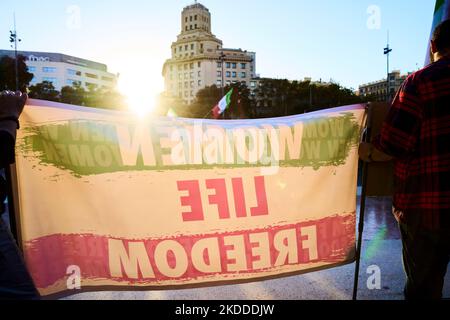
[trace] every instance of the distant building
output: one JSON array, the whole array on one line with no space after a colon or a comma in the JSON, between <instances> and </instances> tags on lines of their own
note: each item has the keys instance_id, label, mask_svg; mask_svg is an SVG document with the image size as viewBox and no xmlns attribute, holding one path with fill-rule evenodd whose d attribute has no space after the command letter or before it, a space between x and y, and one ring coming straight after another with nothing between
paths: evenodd
<instances>
[{"instance_id":1,"label":"distant building","mask_svg":"<svg viewBox=\"0 0 450 320\"><path fill-rule=\"evenodd\" d=\"M30 84L31 85L45 81L51 82L57 91L66 86L71 86L75 83L79 83L83 87L87 88L91 86L95 88L105 88L112 89L116 87L117 83L117 75L107 72L107 66L104 64L84 59L57 53L18 51L19 55L25 56L28 69L34 76ZM14 58L14 51L10 50L0 50L0 56L8 56Z\"/></svg>"},{"instance_id":2,"label":"distant building","mask_svg":"<svg viewBox=\"0 0 450 320\"><path fill-rule=\"evenodd\" d=\"M363 97L372 96L374 97L376 101L383 101L392 100L395 96L396 93L399 89L410 73L405 75L401 75L400 71L397 70L390 73L389 76L390 85L389 86L390 89L389 98L387 92L387 80L385 79L361 85L359 88L359 95Z\"/></svg>"},{"instance_id":3,"label":"distant building","mask_svg":"<svg viewBox=\"0 0 450 320\"><path fill-rule=\"evenodd\" d=\"M223 48L223 43L211 31L211 15L208 9L201 4L197 3L184 8L181 15L181 32L178 36L176 42L172 43L172 57L164 63L162 74L165 80L165 91L167 95L180 98L188 104L192 103L198 91L206 87L214 85L219 87L236 82L245 82L249 87L251 79L256 76L256 53L238 49Z\"/></svg>"}]
</instances>

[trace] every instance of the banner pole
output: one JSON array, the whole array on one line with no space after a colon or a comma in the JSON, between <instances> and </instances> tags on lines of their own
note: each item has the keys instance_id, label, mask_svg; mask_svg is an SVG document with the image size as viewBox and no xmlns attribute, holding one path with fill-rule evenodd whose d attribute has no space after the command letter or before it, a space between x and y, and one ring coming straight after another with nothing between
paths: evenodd
<instances>
[{"instance_id":1,"label":"banner pole","mask_svg":"<svg viewBox=\"0 0 450 320\"><path fill-rule=\"evenodd\" d=\"M367 184L368 170L369 164L363 161L363 165L362 172L363 170L362 181L362 189L360 203L360 208L358 228L358 239L356 251L356 262L355 267L354 280L353 293L352 300L357 300L358 287L360 266L362 243L362 239L364 228L365 208L366 202ZM369 102L366 107L367 113L367 117L365 134L363 142L370 142L371 138L372 120L372 106Z\"/></svg>"},{"instance_id":2,"label":"banner pole","mask_svg":"<svg viewBox=\"0 0 450 320\"><path fill-rule=\"evenodd\" d=\"M8 211L9 215L9 219L11 232L20 250L22 247L20 230L19 229L19 224L18 203L15 202L15 199L18 199L17 194L18 196L17 187L17 178L16 174L15 165L13 164L5 167L5 174L7 185Z\"/></svg>"}]
</instances>

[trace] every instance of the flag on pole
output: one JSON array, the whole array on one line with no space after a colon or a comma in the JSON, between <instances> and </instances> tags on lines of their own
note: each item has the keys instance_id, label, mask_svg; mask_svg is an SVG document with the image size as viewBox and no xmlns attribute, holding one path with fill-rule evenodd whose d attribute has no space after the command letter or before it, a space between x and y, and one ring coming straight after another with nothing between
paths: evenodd
<instances>
[{"instance_id":1,"label":"flag on pole","mask_svg":"<svg viewBox=\"0 0 450 320\"><path fill-rule=\"evenodd\" d=\"M436 27L441 23L446 20L450 19L450 0L436 0L436 4L435 8L433 21L430 39L431 39L433 33ZM425 65L427 65L431 62L430 41L428 44L427 56Z\"/></svg>"},{"instance_id":2,"label":"flag on pole","mask_svg":"<svg viewBox=\"0 0 450 320\"><path fill-rule=\"evenodd\" d=\"M231 97L233 92L233 87L219 102L212 110L213 116L216 119L218 119L223 112L229 107L231 101Z\"/></svg>"}]
</instances>

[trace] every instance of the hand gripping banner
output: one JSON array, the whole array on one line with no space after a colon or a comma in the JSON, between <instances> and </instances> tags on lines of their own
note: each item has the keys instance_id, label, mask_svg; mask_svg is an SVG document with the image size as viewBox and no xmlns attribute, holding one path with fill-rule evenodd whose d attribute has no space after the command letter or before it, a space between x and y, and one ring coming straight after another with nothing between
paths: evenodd
<instances>
[{"instance_id":1,"label":"hand gripping banner","mask_svg":"<svg viewBox=\"0 0 450 320\"><path fill-rule=\"evenodd\" d=\"M302 115L271 119L226 121L198 120L175 118L139 118L133 114L71 106L30 99L21 118L22 128L18 134L17 149L17 179L19 195L20 230L26 262L37 287L43 296L72 293L73 281L85 290L162 289L225 284L253 281L297 274L354 262L357 176L358 158L357 149L365 116L365 105L354 105Z\"/></svg>"}]
</instances>

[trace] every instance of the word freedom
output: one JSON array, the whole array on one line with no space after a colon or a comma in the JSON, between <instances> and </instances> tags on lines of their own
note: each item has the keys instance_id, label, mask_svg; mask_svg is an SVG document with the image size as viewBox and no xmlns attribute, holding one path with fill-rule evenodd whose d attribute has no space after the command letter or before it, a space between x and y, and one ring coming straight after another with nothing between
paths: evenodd
<instances>
[{"instance_id":1,"label":"word freedom","mask_svg":"<svg viewBox=\"0 0 450 320\"><path fill-rule=\"evenodd\" d=\"M84 121L72 121L62 124L33 127L30 134L26 139L26 147L41 154L41 160L72 171L78 174L92 174L106 172L133 170L146 170L166 168L203 168L221 166L227 167L242 166L276 166L280 165L307 166L316 166L335 164L342 164L351 146L351 136L358 132L358 128L347 115L333 118L325 118L317 120L297 122L293 124L263 124L259 126L240 126L230 129L208 124L158 125L141 124L133 126Z\"/></svg>"}]
</instances>

